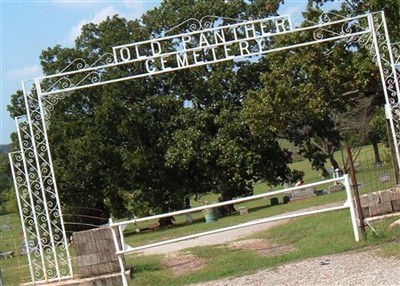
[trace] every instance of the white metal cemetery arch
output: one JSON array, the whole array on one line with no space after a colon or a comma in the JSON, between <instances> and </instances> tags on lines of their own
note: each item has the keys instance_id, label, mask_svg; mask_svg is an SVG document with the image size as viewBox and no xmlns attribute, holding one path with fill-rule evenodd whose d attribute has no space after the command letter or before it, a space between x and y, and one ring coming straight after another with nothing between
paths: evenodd
<instances>
[{"instance_id":1,"label":"white metal cemetery arch","mask_svg":"<svg viewBox=\"0 0 400 286\"><path fill-rule=\"evenodd\" d=\"M394 142L396 162L400 163L399 151L400 123L399 95L400 91L396 68L400 58L399 49L391 46L383 11L347 18L327 13L322 15L319 22L307 27L294 27L289 16L282 16L250 21L237 21L229 18L231 24L222 25L226 19L219 17L205 17L200 20L191 19L185 22L194 21L196 25L192 26L191 32L170 36L166 34L162 37L146 41L113 47L113 53L106 54L90 65L81 59L77 59L59 73L23 82L23 90L27 115L16 119L16 123L20 150L9 154L22 223L31 275L33 282L67 279L72 277L72 266L67 244L61 209L46 129L49 123L50 114L55 104L69 93L80 89L205 65L246 57L258 56L276 51L289 49L329 41L343 40L357 42L370 50L371 55L379 67ZM303 32L313 33L314 37L311 41L288 46L271 48L269 44L274 38L285 34ZM107 78L107 74L120 67L130 67L130 73L121 78ZM145 69L137 70L132 68L135 63L141 63ZM214 24L208 20L216 20Z\"/></svg>"}]
</instances>

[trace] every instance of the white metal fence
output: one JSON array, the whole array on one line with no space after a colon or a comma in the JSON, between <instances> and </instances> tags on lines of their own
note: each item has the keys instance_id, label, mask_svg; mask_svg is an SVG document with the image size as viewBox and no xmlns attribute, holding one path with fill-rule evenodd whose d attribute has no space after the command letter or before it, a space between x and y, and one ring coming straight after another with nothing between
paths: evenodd
<instances>
[{"instance_id":1,"label":"white metal fence","mask_svg":"<svg viewBox=\"0 0 400 286\"><path fill-rule=\"evenodd\" d=\"M157 215L129 220L121 222L112 222L111 220L109 225L113 231L116 250L121 268L121 275L124 285L128 285L125 276L125 271L123 261L123 255L129 253L167 244L178 242L227 231L275 221L300 217L345 209L349 209L352 223L355 240L359 241L360 237L354 201L349 177L346 173L344 176L304 185L265 193L218 203ZM347 198L343 205L322 207L321 209L304 211L288 214L284 214L260 219L239 224L233 226L225 227L209 231L198 233L158 242L136 247L132 247L125 243L124 234L125 228L130 224L136 224L140 222L197 212L207 209L221 207L227 205L240 203L269 197L273 197L280 194L285 194L300 190L328 184L329 183L340 183L344 186Z\"/></svg>"}]
</instances>

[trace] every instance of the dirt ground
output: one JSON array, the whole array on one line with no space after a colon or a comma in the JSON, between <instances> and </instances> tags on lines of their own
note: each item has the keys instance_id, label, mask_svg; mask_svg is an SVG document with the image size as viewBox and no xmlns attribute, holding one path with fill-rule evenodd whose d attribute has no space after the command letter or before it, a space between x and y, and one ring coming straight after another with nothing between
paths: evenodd
<instances>
[{"instance_id":1,"label":"dirt ground","mask_svg":"<svg viewBox=\"0 0 400 286\"><path fill-rule=\"evenodd\" d=\"M400 260L393 258L383 258L369 249L359 252L354 252L314 258L288 264L272 269L267 269L256 273L235 278L226 278L214 281L196 284L195 286L204 286L265 285L267 280L269 285L375 285L400 285L398 277L400 270ZM218 245L232 249L247 249L254 250L259 256L273 256L296 250L292 245L280 245L264 239L247 239L250 235L289 221L287 220L265 223L200 237L193 239L146 249L141 251L141 255L165 254L164 265L171 268L172 273L178 276L190 274L207 266L208 260L196 256L185 250L190 247L209 245ZM290 277L286 274L291 273Z\"/></svg>"},{"instance_id":2,"label":"dirt ground","mask_svg":"<svg viewBox=\"0 0 400 286\"><path fill-rule=\"evenodd\" d=\"M172 271L175 275L184 275L192 273L206 266L207 262L205 259L196 256L190 253L183 251L179 251L173 252L167 254L164 260L164 265L170 267ZM278 245L266 240L262 239L248 239L246 240L234 241L229 243L225 246L220 246L229 248L233 250L242 249L255 250L258 255L263 256L273 256L284 253L294 250L293 246L287 245Z\"/></svg>"}]
</instances>

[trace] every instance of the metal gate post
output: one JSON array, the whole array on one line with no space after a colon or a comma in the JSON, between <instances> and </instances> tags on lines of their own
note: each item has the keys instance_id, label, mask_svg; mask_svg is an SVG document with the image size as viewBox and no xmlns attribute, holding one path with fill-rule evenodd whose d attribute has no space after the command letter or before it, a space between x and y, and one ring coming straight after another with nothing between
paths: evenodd
<instances>
[{"instance_id":1,"label":"metal gate post","mask_svg":"<svg viewBox=\"0 0 400 286\"><path fill-rule=\"evenodd\" d=\"M400 92L399 81L394 58L394 52L390 40L384 13L383 11L375 13L368 14L368 20L371 31L373 45L373 49L372 53L376 61L379 68L382 85L386 103L390 111L390 115L389 122L394 144L396 164L397 164L395 169L400 170L400 163L399 142L398 138L400 137L400 110L399 101Z\"/></svg>"}]
</instances>

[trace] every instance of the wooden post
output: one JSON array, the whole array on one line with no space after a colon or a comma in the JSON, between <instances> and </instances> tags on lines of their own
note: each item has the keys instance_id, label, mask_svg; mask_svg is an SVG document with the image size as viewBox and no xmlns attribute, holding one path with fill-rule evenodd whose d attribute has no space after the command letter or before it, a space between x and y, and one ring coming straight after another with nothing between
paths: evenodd
<instances>
[{"instance_id":1,"label":"wooden post","mask_svg":"<svg viewBox=\"0 0 400 286\"><path fill-rule=\"evenodd\" d=\"M355 170L354 164L351 152L351 148L348 146L346 146L347 154L350 170L350 172L352 184L356 206L356 209L359 220L362 237L365 238L366 233L365 231L364 216L362 210L358 188Z\"/></svg>"}]
</instances>

